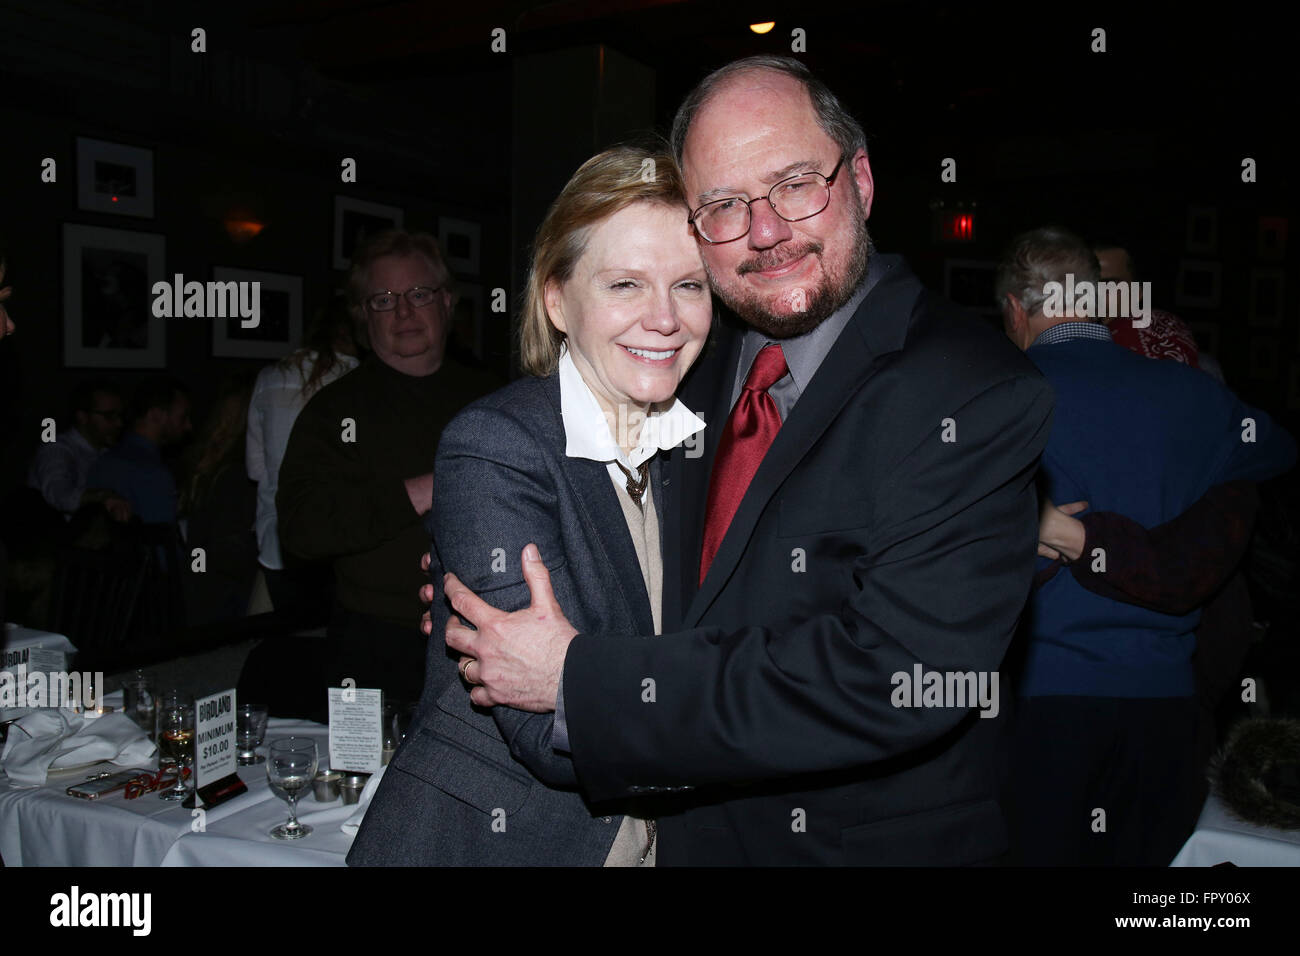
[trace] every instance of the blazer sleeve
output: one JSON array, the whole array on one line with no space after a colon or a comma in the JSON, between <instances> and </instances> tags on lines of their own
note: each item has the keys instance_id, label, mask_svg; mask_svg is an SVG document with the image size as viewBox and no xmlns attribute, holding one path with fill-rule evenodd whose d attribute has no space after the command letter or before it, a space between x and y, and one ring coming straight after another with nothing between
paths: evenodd
<instances>
[{"instance_id":1,"label":"blazer sleeve","mask_svg":"<svg viewBox=\"0 0 1300 956\"><path fill-rule=\"evenodd\" d=\"M522 575L521 551L528 542L536 543L550 576L560 606L573 607L577 602L576 589L567 562L558 518L557 482L548 465L558 450L542 448L529 428L515 416L490 406L469 406L443 431L435 467L432 521L434 550L442 569L453 573L483 600L504 612L528 607L531 595ZM533 714L498 705L490 712L512 755L543 783L556 788L575 788L578 782L570 760L556 753L551 746L553 714ZM451 610L439 592L433 604L433 640L441 640ZM458 681L443 693L469 695ZM435 592L441 591L441 580L434 580Z\"/></svg>"},{"instance_id":2,"label":"blazer sleeve","mask_svg":"<svg viewBox=\"0 0 1300 956\"><path fill-rule=\"evenodd\" d=\"M943 442L938 425L916 441L873 495L875 506L867 528L844 534L842 603L781 632L763 626L705 627L648 640L580 634L569 647L563 674L567 728L573 759L585 794L594 802L640 792L851 768L918 751L942 737L970 714L969 708L895 706L897 675L928 671L998 672L1029 591L1036 556L1037 509L1034 474L1049 434L1053 404L1049 386L1037 376L1016 375L992 384L951 413L960 425L957 442ZM643 679L655 680L655 703L639 703Z\"/></svg>"},{"instance_id":3,"label":"blazer sleeve","mask_svg":"<svg viewBox=\"0 0 1300 956\"><path fill-rule=\"evenodd\" d=\"M1085 529L1085 544L1080 558L1069 565L1073 577L1083 587L1099 595L1168 614L1185 615L1207 603L1232 574L1245 552L1258 507L1258 495L1253 482L1237 481L1217 485L1183 513L1168 522L1148 530L1126 516L1111 512L1095 512L1079 515ZM1100 570L1091 556L1095 547L1105 552L1104 570Z\"/></svg>"},{"instance_id":4,"label":"blazer sleeve","mask_svg":"<svg viewBox=\"0 0 1300 956\"><path fill-rule=\"evenodd\" d=\"M1231 403L1227 445L1231 450L1217 479L1217 484L1240 480L1265 481L1287 472L1296 465L1297 448L1294 438L1265 412L1241 402L1233 393L1224 388Z\"/></svg>"}]
</instances>

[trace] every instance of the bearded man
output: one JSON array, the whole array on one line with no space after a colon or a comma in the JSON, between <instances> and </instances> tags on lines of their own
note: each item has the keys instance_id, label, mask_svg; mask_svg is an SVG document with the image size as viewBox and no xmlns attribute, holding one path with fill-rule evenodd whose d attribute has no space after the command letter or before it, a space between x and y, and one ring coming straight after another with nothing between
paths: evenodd
<instances>
[{"instance_id":1,"label":"bearded man","mask_svg":"<svg viewBox=\"0 0 1300 956\"><path fill-rule=\"evenodd\" d=\"M925 290L898 256L874 254L865 226L875 192L862 129L826 86L794 59L756 57L729 64L703 80L676 114L672 142L686 182L692 225L715 292L745 325L720 323L716 344L685 381L680 397L708 422L702 457L675 448L664 471L664 635L577 635L552 597L543 555L524 549L533 606L510 615L492 608L448 575L444 596L476 632L453 618L445 631L477 704L556 713L550 746L569 755L589 801L671 795L681 811L659 813L659 864L978 864L1000 859L1008 847L997 766L1007 716L1000 706L998 672L1028 593L1036 556L1037 514L1034 474L1051 425L1052 393L1037 371L988 326Z\"/></svg>"}]
</instances>

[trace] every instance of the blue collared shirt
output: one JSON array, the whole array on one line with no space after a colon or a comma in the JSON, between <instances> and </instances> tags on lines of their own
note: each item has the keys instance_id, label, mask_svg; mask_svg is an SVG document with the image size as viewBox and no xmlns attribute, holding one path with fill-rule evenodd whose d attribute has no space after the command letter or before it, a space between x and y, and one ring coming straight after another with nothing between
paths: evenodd
<instances>
[{"instance_id":1,"label":"blue collared shirt","mask_svg":"<svg viewBox=\"0 0 1300 956\"><path fill-rule=\"evenodd\" d=\"M89 486L87 480L93 466L101 454L101 450L94 447L78 429L70 428L58 434L55 442L42 445L29 468L28 485L41 493L46 502L68 518L80 508L82 495Z\"/></svg>"},{"instance_id":2,"label":"blue collared shirt","mask_svg":"<svg viewBox=\"0 0 1300 956\"><path fill-rule=\"evenodd\" d=\"M175 524L177 519L177 488L172 474L163 462L160 450L153 442L133 431L128 431L117 446L100 456L94 464L88 477L88 487L105 488L109 489L130 501L132 513L147 523L164 523Z\"/></svg>"}]
</instances>

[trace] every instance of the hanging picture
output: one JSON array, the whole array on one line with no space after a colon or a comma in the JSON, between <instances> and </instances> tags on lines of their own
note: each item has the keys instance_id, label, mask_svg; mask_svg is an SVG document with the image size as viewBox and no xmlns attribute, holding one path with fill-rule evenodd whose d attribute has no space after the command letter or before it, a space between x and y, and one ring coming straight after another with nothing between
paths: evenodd
<instances>
[{"instance_id":1,"label":"hanging picture","mask_svg":"<svg viewBox=\"0 0 1300 956\"><path fill-rule=\"evenodd\" d=\"M1287 234L1288 230L1288 220L1283 217L1262 217L1258 219L1257 242L1257 255L1262 260L1272 262L1280 262L1285 258Z\"/></svg>"},{"instance_id":2,"label":"hanging picture","mask_svg":"<svg viewBox=\"0 0 1300 956\"><path fill-rule=\"evenodd\" d=\"M1217 210L1212 207L1189 207L1187 213L1186 252L1192 255L1208 256L1217 254Z\"/></svg>"},{"instance_id":3,"label":"hanging picture","mask_svg":"<svg viewBox=\"0 0 1300 956\"><path fill-rule=\"evenodd\" d=\"M480 360L484 359L485 345L485 328L486 322L483 287L476 283L459 283L457 300L453 310L452 321L452 334L461 348L472 353Z\"/></svg>"},{"instance_id":4,"label":"hanging picture","mask_svg":"<svg viewBox=\"0 0 1300 956\"><path fill-rule=\"evenodd\" d=\"M458 275L478 275L480 268L480 228L478 224L448 217L439 217L439 243L450 271Z\"/></svg>"},{"instance_id":5,"label":"hanging picture","mask_svg":"<svg viewBox=\"0 0 1300 956\"><path fill-rule=\"evenodd\" d=\"M1250 341L1249 364L1249 377L1253 380L1262 382L1275 380L1279 374L1279 344L1276 338L1257 336Z\"/></svg>"},{"instance_id":6,"label":"hanging picture","mask_svg":"<svg viewBox=\"0 0 1300 956\"><path fill-rule=\"evenodd\" d=\"M1282 325L1284 297L1284 277L1282 269L1252 269L1250 279L1249 318L1250 325L1256 327L1278 328Z\"/></svg>"},{"instance_id":7,"label":"hanging picture","mask_svg":"<svg viewBox=\"0 0 1300 956\"><path fill-rule=\"evenodd\" d=\"M996 261L964 259L947 259L944 265L944 284L945 296L952 301L987 317L998 318L1001 314L1000 307L996 300L995 289L997 266Z\"/></svg>"},{"instance_id":8,"label":"hanging picture","mask_svg":"<svg viewBox=\"0 0 1300 956\"><path fill-rule=\"evenodd\" d=\"M346 270L357 247L368 238L383 231L402 228L404 215L402 208L335 195L333 243L333 265L334 269Z\"/></svg>"},{"instance_id":9,"label":"hanging picture","mask_svg":"<svg viewBox=\"0 0 1300 956\"><path fill-rule=\"evenodd\" d=\"M1180 263L1176 291L1176 302L1179 307L1214 309L1218 308L1220 303L1220 290L1221 268L1219 263L1201 260L1182 260Z\"/></svg>"},{"instance_id":10,"label":"hanging picture","mask_svg":"<svg viewBox=\"0 0 1300 956\"><path fill-rule=\"evenodd\" d=\"M97 368L164 368L166 363L165 320L153 314L152 283L165 279L165 237L157 234L66 223L63 227L63 287L64 363L66 367Z\"/></svg>"},{"instance_id":11,"label":"hanging picture","mask_svg":"<svg viewBox=\"0 0 1300 956\"><path fill-rule=\"evenodd\" d=\"M212 353L214 357L278 359L299 347L302 338L303 326L302 279L298 276L223 267L213 267L214 282L239 284L237 294L240 304L257 302L254 308L236 310L227 308L225 317L212 317ZM253 312L253 318L245 317L241 312Z\"/></svg>"},{"instance_id":12,"label":"hanging picture","mask_svg":"<svg viewBox=\"0 0 1300 956\"><path fill-rule=\"evenodd\" d=\"M77 164L78 206L81 210L147 218L154 217L153 164L153 150L83 137L77 137Z\"/></svg>"}]
</instances>

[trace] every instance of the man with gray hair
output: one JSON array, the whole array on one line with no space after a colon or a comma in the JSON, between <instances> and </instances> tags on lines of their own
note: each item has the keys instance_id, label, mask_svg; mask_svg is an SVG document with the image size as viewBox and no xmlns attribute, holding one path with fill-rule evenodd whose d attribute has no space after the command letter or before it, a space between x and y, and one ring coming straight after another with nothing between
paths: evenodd
<instances>
[{"instance_id":1,"label":"man with gray hair","mask_svg":"<svg viewBox=\"0 0 1300 956\"><path fill-rule=\"evenodd\" d=\"M1049 334L1042 344L1058 340L1063 336L1084 337L1104 341L1112 340L1108 329L1094 318L1092 309L1084 307L1084 291L1091 285L1094 290L1100 277L1099 263L1091 250L1073 233L1058 227L1044 227L1016 238L1000 265L995 286L999 305L1003 308L1004 330L1022 351L1058 325L1063 328ZM1074 294L1069 301L1062 301L1067 277ZM1054 284L1062 289L1054 297Z\"/></svg>"},{"instance_id":2,"label":"man with gray hair","mask_svg":"<svg viewBox=\"0 0 1300 956\"><path fill-rule=\"evenodd\" d=\"M317 391L296 419L283 457L276 500L279 537L285 550L305 560L331 560L337 589L326 650L313 677L299 680L304 697L285 701L283 711L324 718L328 687L351 677L360 688L382 688L393 702L419 699L424 673L425 648L409 625L421 611L413 593L420 583L418 560L429 544L423 518L432 506L432 470L439 433L464 405L495 388L496 381L451 359L445 352L453 306L452 277L434 237L400 230L380 233L366 240L353 255L347 291L354 318L364 322L373 352L358 368Z\"/></svg>"},{"instance_id":3,"label":"man with gray hair","mask_svg":"<svg viewBox=\"0 0 1300 956\"><path fill-rule=\"evenodd\" d=\"M1192 663L1199 607L1170 613L1126 601L1083 584L1078 573L1054 573L1067 562L1064 551L1054 567L1046 557L1026 617L1027 642L1013 731L1011 794L1018 861L1027 865L1080 864L1166 865L1185 839L1196 814L1196 683ZM1122 514L1148 530L1166 524L1224 482L1265 480L1289 469L1295 461L1295 443L1263 412L1245 405L1214 379L1180 363L1152 361L1113 342L1107 328L1090 317L1086 284L1098 279L1098 260L1080 238L1061 228L1043 228L1020 235L1012 242L998 270L996 287L1007 333L1044 374L1056 391L1056 411L1040 474L1045 509L1055 502L1082 502L1089 511ZM1108 548L1090 540L1069 549L1094 574L1105 576Z\"/></svg>"}]
</instances>

